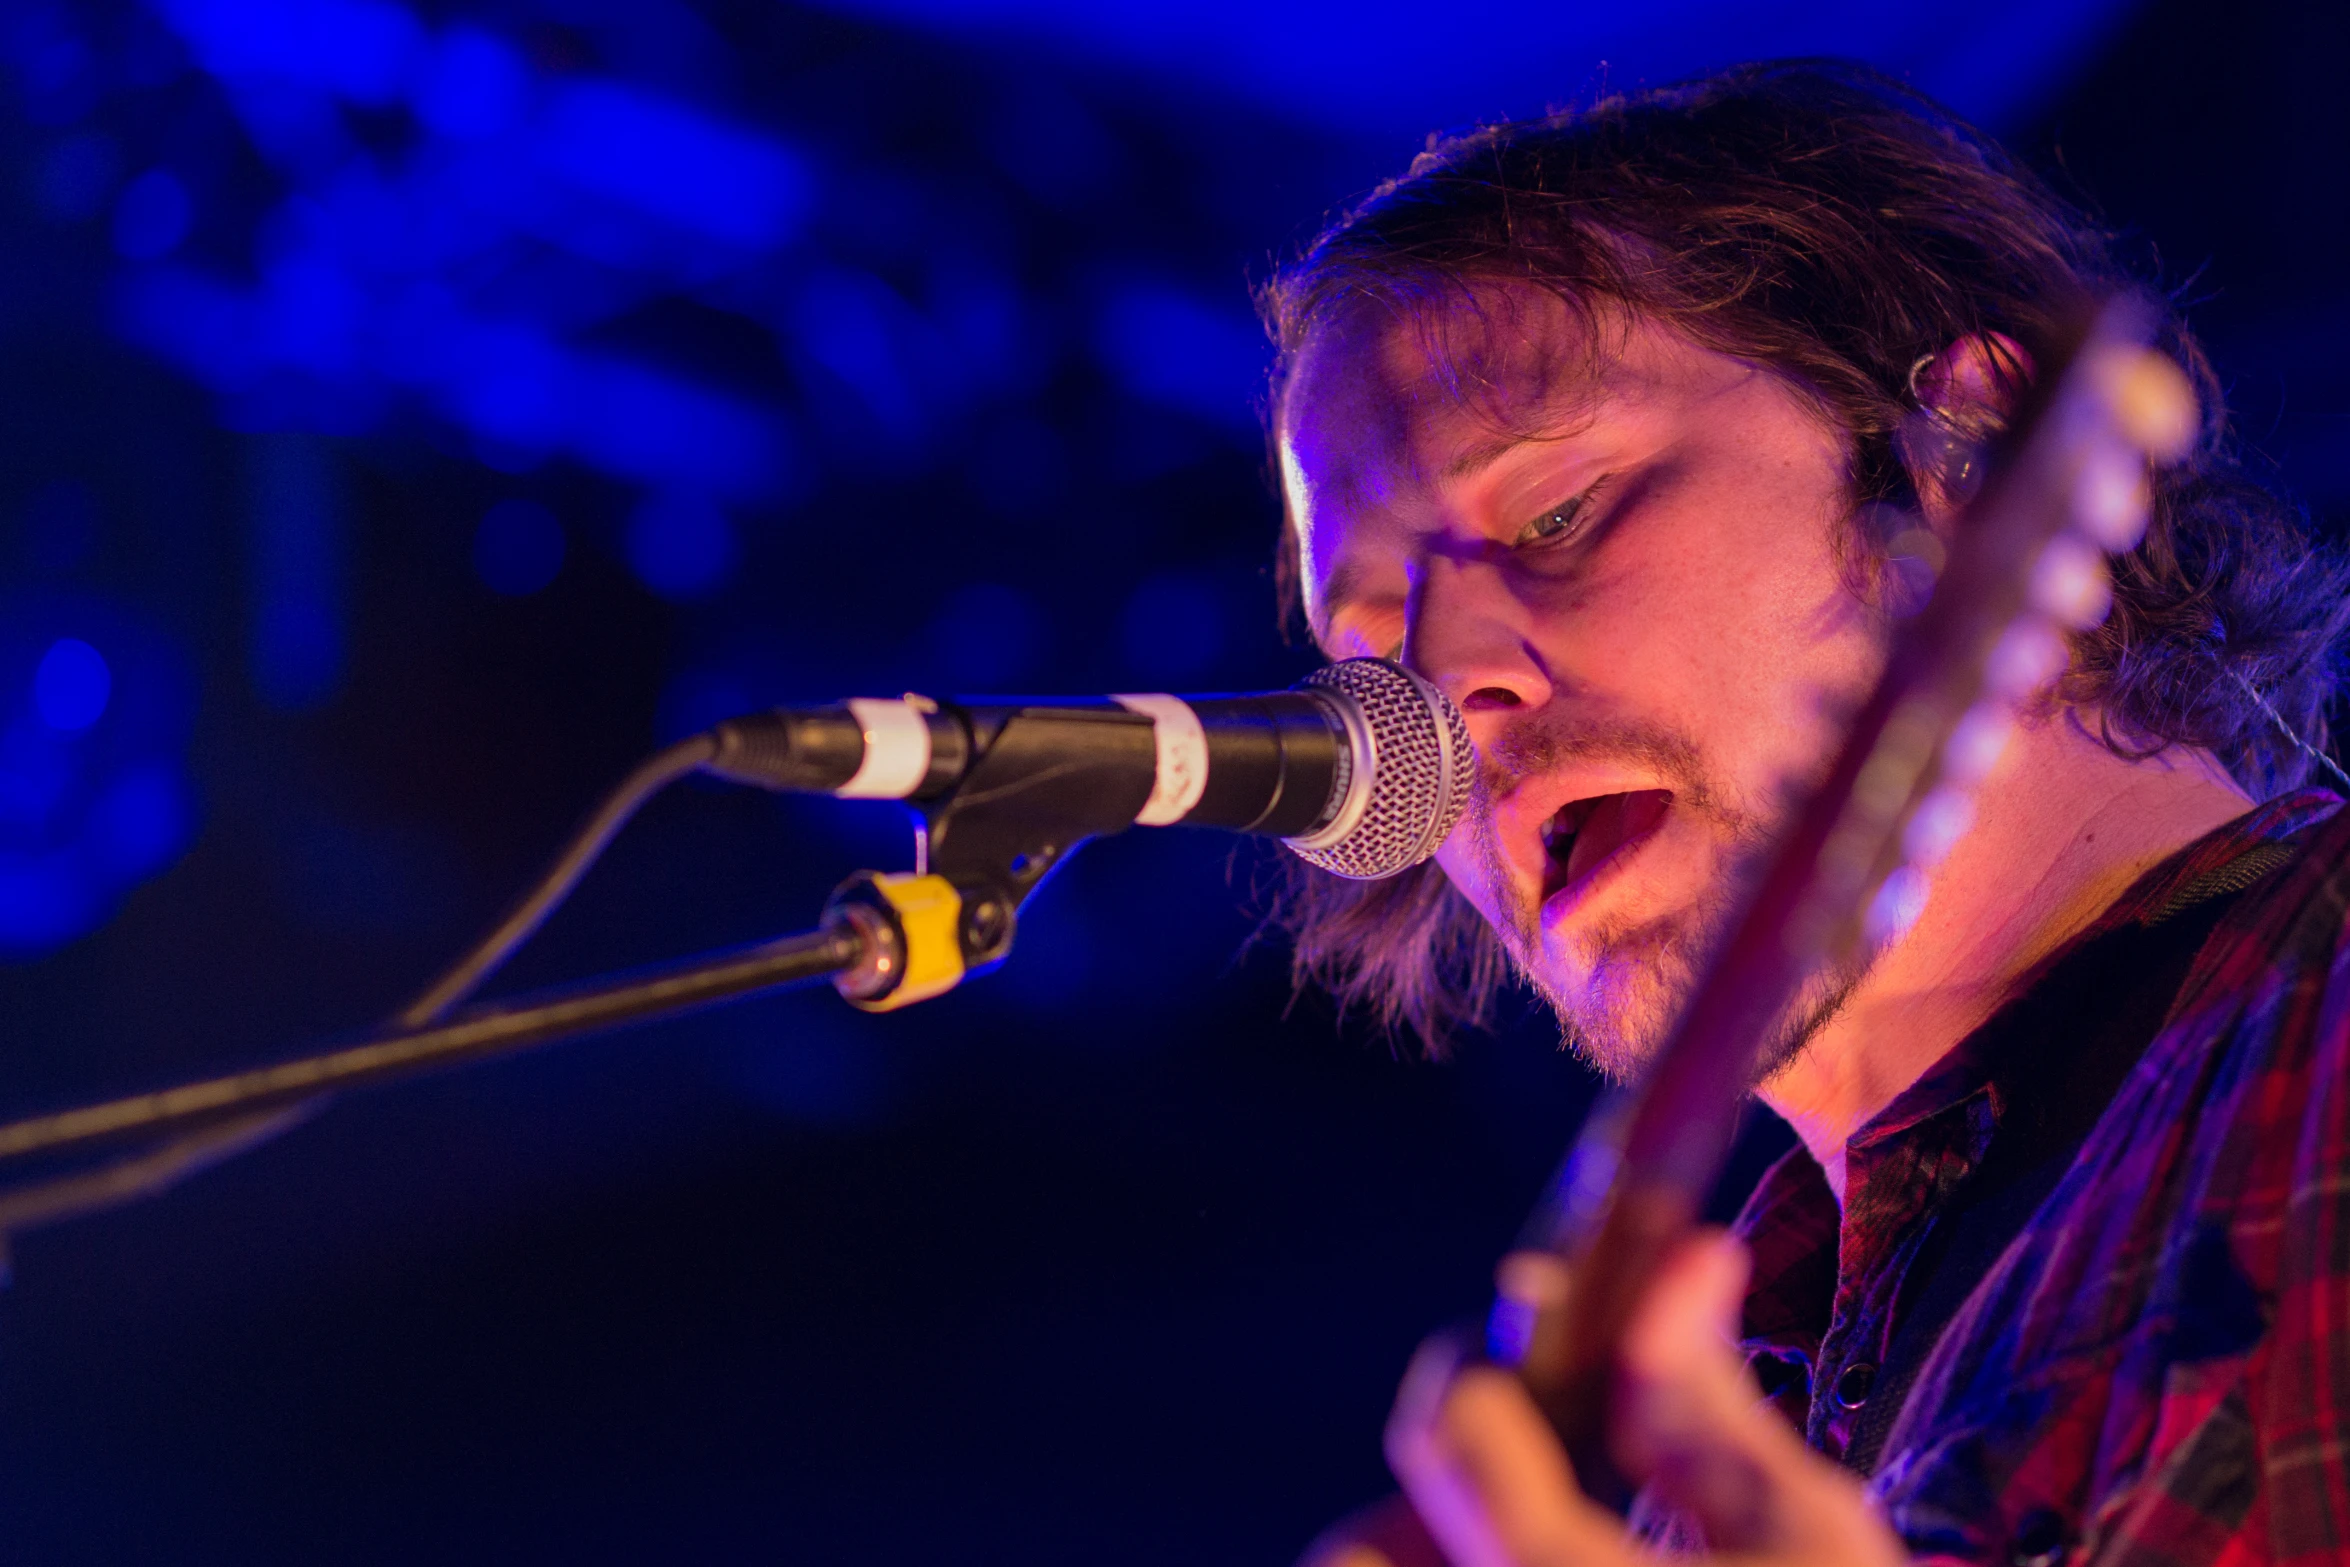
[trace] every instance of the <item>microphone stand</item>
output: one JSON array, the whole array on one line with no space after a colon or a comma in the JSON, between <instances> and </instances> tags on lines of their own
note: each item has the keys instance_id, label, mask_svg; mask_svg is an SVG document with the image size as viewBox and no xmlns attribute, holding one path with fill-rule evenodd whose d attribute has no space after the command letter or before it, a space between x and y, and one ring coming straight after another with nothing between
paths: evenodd
<instances>
[{"instance_id":1,"label":"microphone stand","mask_svg":"<svg viewBox=\"0 0 2350 1567\"><path fill-rule=\"evenodd\" d=\"M6 1270L6 1241L28 1228L154 1194L305 1119L334 1093L484 1059L833 976L852 976L881 967L890 942L888 929L856 906L837 906L817 930L623 979L475 1007L430 1026L389 1029L337 1050L0 1126L0 1167L65 1159L135 1140L163 1145L95 1168L78 1168L0 1190L0 1270Z\"/></svg>"},{"instance_id":2,"label":"microphone stand","mask_svg":"<svg viewBox=\"0 0 2350 1567\"><path fill-rule=\"evenodd\" d=\"M1104 731L1087 755L1071 758L1056 747L1049 714L1013 715L980 737L976 761L948 793L922 802L913 874L858 873L834 893L816 930L661 970L454 1012L450 1011L546 919L630 816L657 790L697 769L726 772L713 736L691 737L648 758L591 815L542 878L500 924L390 1026L343 1048L162 1090L0 1125L0 1182L21 1166L36 1172L0 1189L0 1284L7 1282L9 1240L28 1228L154 1195L201 1169L253 1147L305 1119L336 1093L827 977L859 1009L884 1012L934 996L1003 960L1011 946L1020 905L1082 840L1130 826L1148 797L1156 744L1147 718L1087 713ZM133 1141L139 1150L99 1164L91 1157Z\"/></svg>"},{"instance_id":3,"label":"microphone stand","mask_svg":"<svg viewBox=\"0 0 2350 1567\"><path fill-rule=\"evenodd\" d=\"M865 939L846 920L735 953L685 963L632 979L574 987L553 994L473 1007L438 1025L384 1031L360 1043L317 1055L0 1126L0 1162L54 1155L138 1137L175 1134L235 1116L277 1111L334 1092L490 1057L824 977L855 967L864 954Z\"/></svg>"}]
</instances>

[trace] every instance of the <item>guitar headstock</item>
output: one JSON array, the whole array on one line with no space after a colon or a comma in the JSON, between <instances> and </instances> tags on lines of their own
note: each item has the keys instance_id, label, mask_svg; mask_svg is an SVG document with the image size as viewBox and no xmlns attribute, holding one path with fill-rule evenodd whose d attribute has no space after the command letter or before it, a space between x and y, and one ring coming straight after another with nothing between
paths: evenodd
<instances>
[{"instance_id":1,"label":"guitar headstock","mask_svg":"<svg viewBox=\"0 0 2350 1567\"><path fill-rule=\"evenodd\" d=\"M2001 753L2018 713L2039 702L2070 661L2069 635L2100 625L2113 606L2110 558L2136 548L2148 527L2152 493L2148 471L2187 456L2199 432L2199 412L2192 387L2176 363L2147 344L2154 312L2140 297L2111 300L2069 334L2046 382L2024 403L2005 438L1974 445L1942 432L1951 459L1989 474L1949 528L1948 558L1914 635L1918 645L1897 652L1896 661L1940 670L1940 688L1902 714L1905 724L1947 728L1888 824L1850 823L1847 840L1876 836L1879 848L1868 862L1830 868L1874 886L1856 927L1847 922L1831 947L1882 943L1906 931L1924 905L1930 874L1972 823L1974 794ZM1894 757L1858 783L1889 795Z\"/></svg>"}]
</instances>

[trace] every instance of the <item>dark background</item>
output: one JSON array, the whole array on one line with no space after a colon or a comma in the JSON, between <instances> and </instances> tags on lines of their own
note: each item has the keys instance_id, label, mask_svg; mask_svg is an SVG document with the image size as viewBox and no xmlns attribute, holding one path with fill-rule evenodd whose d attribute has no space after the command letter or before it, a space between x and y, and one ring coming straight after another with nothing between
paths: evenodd
<instances>
[{"instance_id":1,"label":"dark background","mask_svg":"<svg viewBox=\"0 0 2350 1567\"><path fill-rule=\"evenodd\" d=\"M1983 118L2125 230L2210 336L2251 449L2332 528L2350 504L2345 13L2322 4L1656 5L1635 18L1579 6L1106 8L1027 3L243 0L11 4L0 38L0 1115L267 1060L383 1016L479 930L600 791L656 742L759 702L905 690L1221 689L1285 684L1311 662L1276 633L1248 281L1439 127L1763 53L1867 56ZM1246 949L1263 856L1178 830L1096 843L1035 899L1008 967L934 1004L878 1019L804 992L365 1096L158 1201L29 1236L0 1305L0 1556L34 1562L451 1561L1286 1562L1327 1519L1382 1490L1377 1426L1412 1343L1467 1310L1592 1091L1537 1019L1416 1064L1288 991L1277 942ZM800 928L846 871L908 863L896 811L688 786L659 801L500 985L526 986Z\"/></svg>"}]
</instances>

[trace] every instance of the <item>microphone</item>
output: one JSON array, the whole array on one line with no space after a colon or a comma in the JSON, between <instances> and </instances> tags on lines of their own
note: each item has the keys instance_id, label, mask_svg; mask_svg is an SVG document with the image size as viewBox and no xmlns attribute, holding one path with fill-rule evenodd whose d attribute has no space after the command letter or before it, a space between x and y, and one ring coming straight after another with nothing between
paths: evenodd
<instances>
[{"instance_id":1,"label":"microphone","mask_svg":"<svg viewBox=\"0 0 2350 1567\"><path fill-rule=\"evenodd\" d=\"M826 976L857 1007L883 1012L940 994L1007 955L1021 901L1078 840L1133 825L1189 824L1277 836L1304 859L1344 878L1378 880L1425 862L1461 818L1474 782L1474 753L1462 714L1437 688L1391 661L1356 658L1322 668L1287 692L1189 697L1156 694L1009 703L941 703L915 696L755 713L670 745L638 766L596 809L519 903L377 1037L309 1058L0 1126L0 1160L49 1155L132 1134L164 1140L161 1146L112 1166L9 1189L0 1205L0 1254L11 1230L158 1191L200 1165L267 1138L339 1090ZM571 891L625 822L660 789L698 770L772 789L909 800L924 807L917 869L905 874L858 872L836 891L817 930L629 979L453 1013Z\"/></svg>"},{"instance_id":2,"label":"microphone","mask_svg":"<svg viewBox=\"0 0 2350 1567\"><path fill-rule=\"evenodd\" d=\"M1288 691L1195 697L1154 694L987 703L937 702L915 695L764 712L718 725L707 772L772 789L927 802L943 800L984 766L987 789L1015 795L1033 784L1038 801L1049 801L1052 780L1082 776L1093 814L1143 826L1187 824L1279 837L1304 860L1345 878L1367 880L1395 875L1431 857L1466 808L1474 773L1473 749L1461 713L1438 688L1394 662L1360 657L1325 666Z\"/></svg>"}]
</instances>

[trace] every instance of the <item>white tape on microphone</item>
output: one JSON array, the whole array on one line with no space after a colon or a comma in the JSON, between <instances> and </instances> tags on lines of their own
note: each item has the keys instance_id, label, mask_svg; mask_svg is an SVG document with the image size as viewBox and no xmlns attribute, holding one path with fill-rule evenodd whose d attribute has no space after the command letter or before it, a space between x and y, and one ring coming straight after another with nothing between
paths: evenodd
<instances>
[{"instance_id":1,"label":"white tape on microphone","mask_svg":"<svg viewBox=\"0 0 2350 1567\"><path fill-rule=\"evenodd\" d=\"M912 794L927 776L931 760L930 730L925 713L908 699L857 699L845 704L860 726L864 747L861 763L850 779L833 792L839 797L902 799Z\"/></svg>"},{"instance_id":2,"label":"white tape on microphone","mask_svg":"<svg viewBox=\"0 0 2350 1567\"><path fill-rule=\"evenodd\" d=\"M1153 720L1156 751L1156 777L1151 795L1136 818L1136 825L1159 826L1177 823L1199 803L1208 780L1209 758L1205 731L1193 709L1179 697L1163 693L1114 695L1111 701Z\"/></svg>"}]
</instances>

